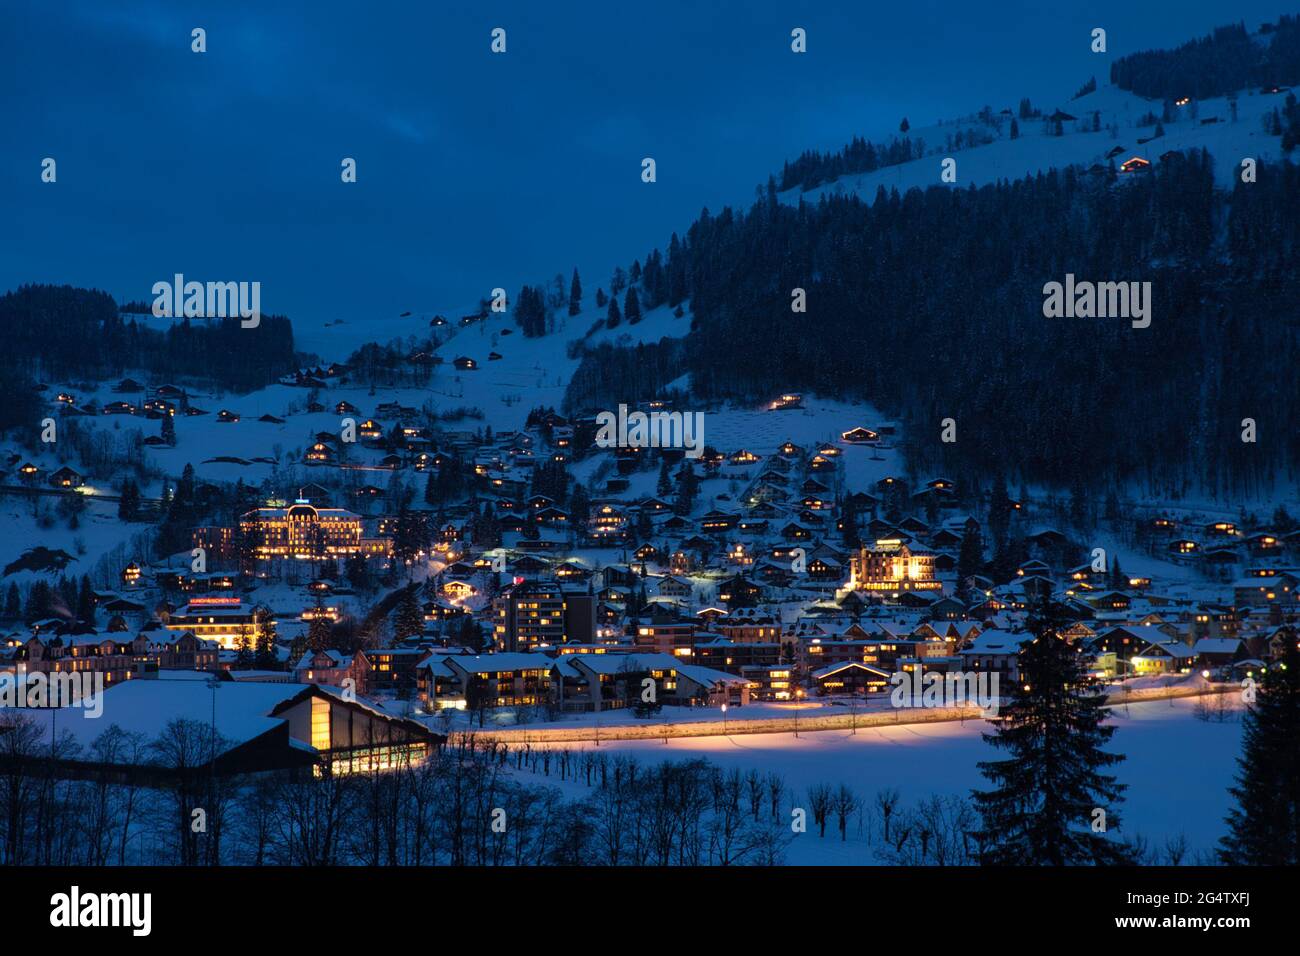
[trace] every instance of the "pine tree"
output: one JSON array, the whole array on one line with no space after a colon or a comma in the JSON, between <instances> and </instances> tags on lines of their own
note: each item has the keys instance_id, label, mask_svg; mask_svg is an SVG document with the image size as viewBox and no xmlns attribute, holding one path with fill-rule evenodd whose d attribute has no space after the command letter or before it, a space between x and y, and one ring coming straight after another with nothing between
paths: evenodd
<instances>
[{"instance_id":1,"label":"pine tree","mask_svg":"<svg viewBox=\"0 0 1300 956\"><path fill-rule=\"evenodd\" d=\"M262 607L255 615L254 632L254 644L255 666L260 669L277 669L278 665L272 628L269 621L269 611Z\"/></svg>"},{"instance_id":2,"label":"pine tree","mask_svg":"<svg viewBox=\"0 0 1300 956\"><path fill-rule=\"evenodd\" d=\"M14 621L18 620L22 615L21 597L16 583L11 582L6 594L4 609L4 616L7 620Z\"/></svg>"},{"instance_id":3,"label":"pine tree","mask_svg":"<svg viewBox=\"0 0 1300 956\"><path fill-rule=\"evenodd\" d=\"M1120 822L1116 808L1126 787L1101 771L1122 761L1125 757L1101 750L1117 729L1106 725L1105 696L1097 691L1097 682L1088 676L1084 653L1059 634L1065 618L1058 606L1036 609L1029 622L1031 635L1019 653L1020 680L1003 706L994 732L983 735L985 741L1010 755L1009 759L979 762L980 772L994 785L992 790L972 792L982 823L978 834L982 862L997 865L1102 865L1134 862L1131 848L1105 835ZM1104 820L1101 833L1093 827Z\"/></svg>"},{"instance_id":4,"label":"pine tree","mask_svg":"<svg viewBox=\"0 0 1300 956\"><path fill-rule=\"evenodd\" d=\"M164 443L170 447L176 446L176 436L174 420L171 415L164 413L161 421L160 436Z\"/></svg>"},{"instance_id":5,"label":"pine tree","mask_svg":"<svg viewBox=\"0 0 1300 956\"><path fill-rule=\"evenodd\" d=\"M251 637L246 629L241 629L237 642L236 669L251 669L254 662L254 656Z\"/></svg>"},{"instance_id":6,"label":"pine tree","mask_svg":"<svg viewBox=\"0 0 1300 956\"><path fill-rule=\"evenodd\" d=\"M78 594L76 615L78 622L94 626L96 622L96 600L88 576L82 576Z\"/></svg>"},{"instance_id":7,"label":"pine tree","mask_svg":"<svg viewBox=\"0 0 1300 956\"><path fill-rule=\"evenodd\" d=\"M656 495L662 499L669 495L672 490L672 483L669 468L669 463L667 458L661 458L660 467L656 487Z\"/></svg>"},{"instance_id":8,"label":"pine tree","mask_svg":"<svg viewBox=\"0 0 1300 956\"><path fill-rule=\"evenodd\" d=\"M968 579L980 571L984 563L984 551L981 531L974 519L968 519L964 528L962 540L959 552L957 569L959 590L965 591Z\"/></svg>"},{"instance_id":9,"label":"pine tree","mask_svg":"<svg viewBox=\"0 0 1300 956\"><path fill-rule=\"evenodd\" d=\"M332 639L332 629L329 622L323 615L321 606L317 605L316 610L317 612L310 623L307 636L307 647L311 652L316 653L330 649Z\"/></svg>"},{"instance_id":10,"label":"pine tree","mask_svg":"<svg viewBox=\"0 0 1300 956\"><path fill-rule=\"evenodd\" d=\"M1236 785L1228 790L1236 802L1226 818L1229 832L1220 842L1218 856L1225 865L1300 866L1300 745L1300 631L1289 625L1278 636L1283 642L1282 653L1263 674L1258 687L1256 701L1248 707L1243 720L1243 751L1239 758Z\"/></svg>"},{"instance_id":11,"label":"pine tree","mask_svg":"<svg viewBox=\"0 0 1300 956\"><path fill-rule=\"evenodd\" d=\"M694 504L698 490L698 478L691 463L686 460L678 474L678 490L674 508L675 513L682 516L689 516Z\"/></svg>"},{"instance_id":12,"label":"pine tree","mask_svg":"<svg viewBox=\"0 0 1300 956\"><path fill-rule=\"evenodd\" d=\"M131 521L135 519L139 511L140 505L140 495L137 483L132 478L126 478L123 483L119 500L118 517L124 521Z\"/></svg>"},{"instance_id":13,"label":"pine tree","mask_svg":"<svg viewBox=\"0 0 1300 956\"><path fill-rule=\"evenodd\" d=\"M1012 511L1012 506L1004 476L999 473L995 480L994 486L990 496L989 509L989 527L991 535L991 543L995 549L1001 549L1005 543Z\"/></svg>"},{"instance_id":14,"label":"pine tree","mask_svg":"<svg viewBox=\"0 0 1300 956\"><path fill-rule=\"evenodd\" d=\"M590 509L590 498L586 489L582 484L576 483L569 497L569 510L572 526L580 528L585 524L589 517Z\"/></svg>"},{"instance_id":15,"label":"pine tree","mask_svg":"<svg viewBox=\"0 0 1300 956\"><path fill-rule=\"evenodd\" d=\"M394 614L394 636L400 641L410 637L416 637L423 633L424 627L423 613L417 598L417 588L411 587L406 590Z\"/></svg>"},{"instance_id":16,"label":"pine tree","mask_svg":"<svg viewBox=\"0 0 1300 956\"><path fill-rule=\"evenodd\" d=\"M25 623L30 623L51 617L54 596L52 588L43 578L33 584L28 592L24 616Z\"/></svg>"},{"instance_id":17,"label":"pine tree","mask_svg":"<svg viewBox=\"0 0 1300 956\"><path fill-rule=\"evenodd\" d=\"M642 318L638 294L636 288L629 286L625 294L623 311L624 317L629 324L637 324Z\"/></svg>"},{"instance_id":18,"label":"pine tree","mask_svg":"<svg viewBox=\"0 0 1300 956\"><path fill-rule=\"evenodd\" d=\"M608 328L612 329L617 327L621 321L621 316L619 306L616 298L610 297L606 323Z\"/></svg>"},{"instance_id":19,"label":"pine tree","mask_svg":"<svg viewBox=\"0 0 1300 956\"><path fill-rule=\"evenodd\" d=\"M568 315L573 316L581 313L582 288L578 272L575 266L572 278L570 289L568 308Z\"/></svg>"}]
</instances>

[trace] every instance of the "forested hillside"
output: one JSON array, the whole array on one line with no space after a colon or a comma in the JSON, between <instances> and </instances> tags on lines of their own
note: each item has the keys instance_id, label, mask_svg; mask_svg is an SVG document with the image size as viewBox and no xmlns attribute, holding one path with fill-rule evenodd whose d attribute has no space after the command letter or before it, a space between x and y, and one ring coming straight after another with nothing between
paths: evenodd
<instances>
[{"instance_id":1,"label":"forested hillside","mask_svg":"<svg viewBox=\"0 0 1300 956\"><path fill-rule=\"evenodd\" d=\"M123 316L111 296L100 291L53 285L26 285L0 296L0 326L6 330L6 360L22 364L32 375L54 379L100 379L137 369L162 378L198 376L232 390L248 390L266 385L294 367L293 331L288 318L263 314L257 327L243 328L238 318L201 321L179 320L165 330L153 329Z\"/></svg>"},{"instance_id":2,"label":"forested hillside","mask_svg":"<svg viewBox=\"0 0 1300 956\"><path fill-rule=\"evenodd\" d=\"M1083 481L1092 488L1134 478L1174 495L1201 487L1224 491L1253 490L1271 474L1293 477L1300 468L1300 393L1294 377L1300 353L1295 260L1300 232L1300 172L1290 164L1260 166L1257 183L1240 183L1232 194L1215 190L1210 156L1196 152L1172 155L1149 172L1134 176L1065 170L996 186L879 192L872 204L848 196L789 208L771 193L747 212L704 213L663 261L667 275L682 275L698 327L687 343L686 363L697 399L758 401L786 387L867 400L907 421L912 463L957 474L1000 473L1062 485ZM1095 281L1150 281L1154 315L1149 329L1134 329L1126 319L1048 319L1043 316L1043 285L1071 274ZM626 371L609 356L592 355L583 371L583 381L618 381ZM940 421L957 420L958 442L940 443ZM791 289L806 289L808 313L791 313ZM1240 441L1243 417L1258 421L1258 442Z\"/></svg>"},{"instance_id":3,"label":"forested hillside","mask_svg":"<svg viewBox=\"0 0 1300 956\"><path fill-rule=\"evenodd\" d=\"M1242 23L1216 28L1211 35L1191 41L1171 50L1145 51L1119 58L1111 67L1110 80L1121 88L1152 99L1205 98L1223 95L1249 87L1286 86L1300 83L1300 17L1283 15L1276 24L1265 25L1258 37L1252 37Z\"/></svg>"}]
</instances>

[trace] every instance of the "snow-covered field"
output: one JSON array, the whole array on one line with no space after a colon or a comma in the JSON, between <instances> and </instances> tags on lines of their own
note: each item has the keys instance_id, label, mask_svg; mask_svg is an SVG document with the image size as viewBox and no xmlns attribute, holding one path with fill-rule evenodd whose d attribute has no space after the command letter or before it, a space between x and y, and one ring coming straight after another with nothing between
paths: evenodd
<instances>
[{"instance_id":1,"label":"snow-covered field","mask_svg":"<svg viewBox=\"0 0 1300 956\"><path fill-rule=\"evenodd\" d=\"M628 753L643 761L704 757L725 769L776 771L800 798L811 785L845 783L868 803L883 788L897 788L905 806L932 795L963 795L986 784L975 765L981 760L1000 759L1001 753L982 741L985 722L967 721L838 732L676 738L665 741L621 741L601 743L600 750L608 754ZM1211 850L1224 831L1223 820L1231 802L1227 791L1235 771L1242 725L1236 714L1224 722L1197 720L1194 700L1175 699L1117 707L1111 717L1119 729L1106 749L1128 755L1115 772L1129 788L1119 814L1122 819L1121 834L1142 834L1158 852L1167 840L1185 834L1191 854ZM823 839L813 829L794 838L787 852L787 862L797 864L864 864L873 862L865 834L850 828L850 839L842 844L830 828ZM571 750L583 745L565 744Z\"/></svg>"}]
</instances>

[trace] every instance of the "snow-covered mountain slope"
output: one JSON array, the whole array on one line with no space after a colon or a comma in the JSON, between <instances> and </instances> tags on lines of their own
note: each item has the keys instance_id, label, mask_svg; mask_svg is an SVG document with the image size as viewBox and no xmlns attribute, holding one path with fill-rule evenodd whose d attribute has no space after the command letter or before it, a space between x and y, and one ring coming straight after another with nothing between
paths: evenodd
<instances>
[{"instance_id":1,"label":"snow-covered mountain slope","mask_svg":"<svg viewBox=\"0 0 1300 956\"><path fill-rule=\"evenodd\" d=\"M815 202L823 195L858 195L870 203L880 187L902 191L941 184L941 163L948 156L956 160L956 186L982 185L1000 180L1012 180L1072 165L1105 164L1110 150L1122 146L1123 152L1115 157L1116 166L1133 156L1155 163L1167 151L1206 148L1215 159L1216 179L1227 188L1239 171L1241 158L1276 161L1280 156L1280 138L1264 132L1263 117L1283 106L1284 94L1265 94L1253 89L1237 93L1237 117L1234 122L1229 98L1221 97L1175 107L1170 122L1164 123L1164 135L1141 145L1138 140L1154 136L1155 126L1137 124L1150 113L1161 116L1164 104L1107 85L1074 100L1060 102L1059 110L1078 119L1062 123L1063 135L1057 137L1046 118L1018 120L1019 139L1010 139L1011 115L994 112L997 129L972 117L908 130L907 137L924 141L927 156L867 173L848 175L803 193L798 187L779 194L786 203ZM982 130L996 137L992 143L946 152L947 139L965 130ZM1034 101L1046 117L1059 108ZM1092 132L1093 114L1099 114L1100 132Z\"/></svg>"}]
</instances>

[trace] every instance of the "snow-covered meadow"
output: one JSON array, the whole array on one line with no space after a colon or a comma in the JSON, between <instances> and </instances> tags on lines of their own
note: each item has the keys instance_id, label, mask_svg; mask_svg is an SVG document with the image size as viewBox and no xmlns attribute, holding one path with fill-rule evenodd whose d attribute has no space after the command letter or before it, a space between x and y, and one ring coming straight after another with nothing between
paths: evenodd
<instances>
[{"instance_id":1,"label":"snow-covered meadow","mask_svg":"<svg viewBox=\"0 0 1300 956\"><path fill-rule=\"evenodd\" d=\"M869 808L878 790L897 788L905 808L933 795L964 795L986 783L976 767L979 762L1004 756L981 739L989 725L976 720L837 731L679 738L649 741L605 741L598 748L607 755L628 754L643 762L703 757L725 770L775 772L782 775L796 805L816 784L848 785ZM1186 837L1189 863L1199 852L1208 854L1224 831L1223 820L1231 802L1227 790L1235 773L1242 726L1239 712L1224 719L1199 719L1196 699L1181 698L1120 706L1112 710L1111 721L1119 728L1106 749L1127 755L1115 773L1129 787L1119 811L1121 835L1141 834L1156 853L1162 853L1167 841ZM832 825L823 839L813 827L792 839L785 858L791 864L861 865L875 863L867 837L868 823L863 818L850 824L848 841L841 842ZM585 789L568 782L563 789L577 797ZM567 749L595 748L596 744L568 744Z\"/></svg>"}]
</instances>

